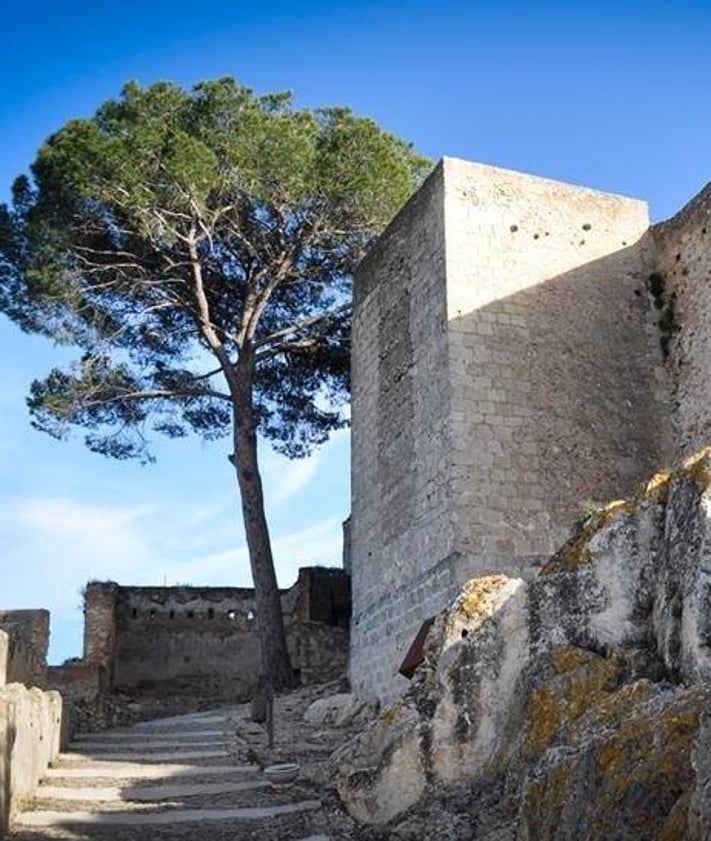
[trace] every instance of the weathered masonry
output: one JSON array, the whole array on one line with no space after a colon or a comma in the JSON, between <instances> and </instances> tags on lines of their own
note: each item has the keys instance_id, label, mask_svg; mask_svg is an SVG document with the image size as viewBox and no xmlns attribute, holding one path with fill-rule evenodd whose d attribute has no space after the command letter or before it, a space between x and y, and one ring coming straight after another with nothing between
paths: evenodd
<instances>
[{"instance_id":1,"label":"weathered masonry","mask_svg":"<svg viewBox=\"0 0 711 841\"><path fill-rule=\"evenodd\" d=\"M14 816L33 796L49 765L57 758L64 737L62 697L56 691L43 691L46 674L46 652L48 636L48 615L46 611L0 611L0 836L4 837Z\"/></svg>"},{"instance_id":2,"label":"weathered masonry","mask_svg":"<svg viewBox=\"0 0 711 841\"><path fill-rule=\"evenodd\" d=\"M390 699L406 684L396 670L422 622L443 608L464 581L481 572L527 575L561 543L585 500L607 500L623 495L680 452L707 440L711 419L707 371L711 360L708 225L710 198L708 189L674 220L651 230L645 202L513 172L445 158L385 232L356 273L353 341L352 519L350 525L353 602L350 669L355 687Z\"/></svg>"},{"instance_id":3,"label":"weathered masonry","mask_svg":"<svg viewBox=\"0 0 711 841\"><path fill-rule=\"evenodd\" d=\"M28 686L46 687L47 679L47 655L49 644L50 621L49 612L43 609L26 609L22 610L0 610L0 629L8 634L10 642L7 663L7 683L22 683Z\"/></svg>"},{"instance_id":4,"label":"weathered masonry","mask_svg":"<svg viewBox=\"0 0 711 841\"><path fill-rule=\"evenodd\" d=\"M100 687L105 691L138 690L142 695L203 697L218 700L248 699L255 686L260 670L260 647L253 589L243 588L192 587L125 587L112 582L90 582L86 589L83 667L98 671ZM340 678L346 671L350 609L350 586L348 576L340 569L301 568L296 585L281 593L288 643L293 665L304 682Z\"/></svg>"}]
</instances>

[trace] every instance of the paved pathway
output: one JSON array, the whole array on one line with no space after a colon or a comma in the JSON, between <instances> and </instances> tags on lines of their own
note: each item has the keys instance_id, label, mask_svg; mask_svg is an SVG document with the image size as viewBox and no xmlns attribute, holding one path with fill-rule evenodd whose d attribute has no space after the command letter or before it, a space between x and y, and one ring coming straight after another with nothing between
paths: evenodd
<instances>
[{"instance_id":1,"label":"paved pathway","mask_svg":"<svg viewBox=\"0 0 711 841\"><path fill-rule=\"evenodd\" d=\"M55 766L49 770L31 810L23 812L15 822L13 839L28 841L43 839L103 839L110 841L129 841L190 839L196 841L331 841L318 789L309 776L309 759L328 752L330 746L317 738L307 742L299 727L285 759L300 759L305 772L297 782L287 786L274 786L264 780L260 767L245 760L264 742L263 730L249 721L245 707L162 719L124 729L78 736Z\"/></svg>"}]
</instances>

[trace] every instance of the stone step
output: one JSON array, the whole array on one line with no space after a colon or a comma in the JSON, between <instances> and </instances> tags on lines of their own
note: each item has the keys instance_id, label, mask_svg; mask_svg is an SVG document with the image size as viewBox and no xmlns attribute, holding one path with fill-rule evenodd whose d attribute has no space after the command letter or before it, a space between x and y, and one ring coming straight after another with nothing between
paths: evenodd
<instances>
[{"instance_id":1,"label":"stone step","mask_svg":"<svg viewBox=\"0 0 711 841\"><path fill-rule=\"evenodd\" d=\"M207 775L253 775L261 771L257 765L242 766L236 765L203 765L167 764L157 765L110 761L108 762L93 762L86 765L73 767L69 766L52 768L48 769L44 779L62 779L83 780L90 783L98 779L151 779L200 776Z\"/></svg>"},{"instance_id":2,"label":"stone step","mask_svg":"<svg viewBox=\"0 0 711 841\"><path fill-rule=\"evenodd\" d=\"M228 746L230 743L223 734L219 736L208 740L203 738L192 741L185 739L158 740L146 739L138 741L92 741L70 742L69 747L69 753L88 754L96 752L106 752L162 750L188 749L192 748L201 749L212 749Z\"/></svg>"},{"instance_id":3,"label":"stone step","mask_svg":"<svg viewBox=\"0 0 711 841\"><path fill-rule=\"evenodd\" d=\"M181 728L188 727L192 725L200 726L209 725L223 725L229 722L227 716L211 714L189 714L157 719L135 724L130 729L136 731L160 731L176 727Z\"/></svg>"},{"instance_id":4,"label":"stone step","mask_svg":"<svg viewBox=\"0 0 711 841\"><path fill-rule=\"evenodd\" d=\"M145 786L92 788L43 785L38 790L35 801L54 800L89 802L149 802L204 795L227 794L271 788L271 783L263 780L240 782L192 783Z\"/></svg>"},{"instance_id":5,"label":"stone step","mask_svg":"<svg viewBox=\"0 0 711 841\"><path fill-rule=\"evenodd\" d=\"M218 749L184 750L177 749L173 751L157 752L134 751L105 753L96 752L74 753L61 753L58 761L70 763L93 761L139 761L143 760L151 762L181 762L187 760L218 758L224 758L230 755L228 751Z\"/></svg>"},{"instance_id":6,"label":"stone step","mask_svg":"<svg viewBox=\"0 0 711 841\"><path fill-rule=\"evenodd\" d=\"M202 739L223 738L228 734L224 729L208 729L190 730L176 728L170 731L153 733L147 732L136 732L132 730L116 730L99 732L81 733L74 734L73 743L91 744L100 742L123 743L143 743L171 741L178 739Z\"/></svg>"},{"instance_id":7,"label":"stone step","mask_svg":"<svg viewBox=\"0 0 711 841\"><path fill-rule=\"evenodd\" d=\"M155 812L77 812L43 811L39 810L20 814L15 825L18 830L24 827L43 827L85 825L118 826L122 825L129 826L174 825L193 822L202 823L209 821L230 821L263 820L288 814L319 810L322 802L315 800L306 800L297 803L260 807L239 807L216 809L205 808L199 809L179 809Z\"/></svg>"}]
</instances>

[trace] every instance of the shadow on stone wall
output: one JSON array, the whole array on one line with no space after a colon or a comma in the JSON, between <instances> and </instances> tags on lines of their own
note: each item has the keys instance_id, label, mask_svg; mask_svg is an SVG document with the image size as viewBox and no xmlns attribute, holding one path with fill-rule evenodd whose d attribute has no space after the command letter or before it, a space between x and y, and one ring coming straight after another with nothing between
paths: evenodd
<instances>
[{"instance_id":1,"label":"shadow on stone wall","mask_svg":"<svg viewBox=\"0 0 711 841\"><path fill-rule=\"evenodd\" d=\"M470 312L461 313L449 321L452 380L452 441L459 470L452 487L463 540L455 549L487 558L546 555L564 538L586 500L609 500L628 494L651 473L675 457L671 428L671 416L657 322L659 313L649 289L654 266L649 233L633 245Z\"/></svg>"}]
</instances>

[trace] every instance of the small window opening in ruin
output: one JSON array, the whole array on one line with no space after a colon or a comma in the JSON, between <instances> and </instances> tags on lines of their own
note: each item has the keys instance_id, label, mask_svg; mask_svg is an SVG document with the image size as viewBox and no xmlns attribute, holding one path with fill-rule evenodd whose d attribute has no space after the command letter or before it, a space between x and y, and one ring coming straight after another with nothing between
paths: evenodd
<instances>
[{"instance_id":1,"label":"small window opening in ruin","mask_svg":"<svg viewBox=\"0 0 711 841\"><path fill-rule=\"evenodd\" d=\"M174 610L170 610L169 613L169 617L170 619L174 619L175 617L175 612Z\"/></svg>"},{"instance_id":2,"label":"small window opening in ruin","mask_svg":"<svg viewBox=\"0 0 711 841\"><path fill-rule=\"evenodd\" d=\"M194 611L190 610L189 612L188 610L186 615L188 619L190 619L194 618Z\"/></svg>"},{"instance_id":3,"label":"small window opening in ruin","mask_svg":"<svg viewBox=\"0 0 711 841\"><path fill-rule=\"evenodd\" d=\"M207 613L208 619L213 619L214 617L214 608L210 607Z\"/></svg>"},{"instance_id":4,"label":"small window opening in ruin","mask_svg":"<svg viewBox=\"0 0 711 841\"><path fill-rule=\"evenodd\" d=\"M134 619L138 618L138 612L136 608L133 608L132 611L132 618Z\"/></svg>"},{"instance_id":5,"label":"small window opening in ruin","mask_svg":"<svg viewBox=\"0 0 711 841\"><path fill-rule=\"evenodd\" d=\"M149 618L152 620L156 619L157 615L157 611L155 609L151 609L149 612Z\"/></svg>"},{"instance_id":6,"label":"small window opening in ruin","mask_svg":"<svg viewBox=\"0 0 711 841\"><path fill-rule=\"evenodd\" d=\"M237 613L235 610L231 610L227 612L227 618L230 620L234 621L237 617Z\"/></svg>"},{"instance_id":7,"label":"small window opening in ruin","mask_svg":"<svg viewBox=\"0 0 711 841\"><path fill-rule=\"evenodd\" d=\"M248 622L252 622L254 621L256 617L256 613L253 609L249 609L247 612L246 617Z\"/></svg>"},{"instance_id":8,"label":"small window opening in ruin","mask_svg":"<svg viewBox=\"0 0 711 841\"><path fill-rule=\"evenodd\" d=\"M461 634L461 636L463 639L468 637L469 636L469 632L468 629L462 629Z\"/></svg>"}]
</instances>

